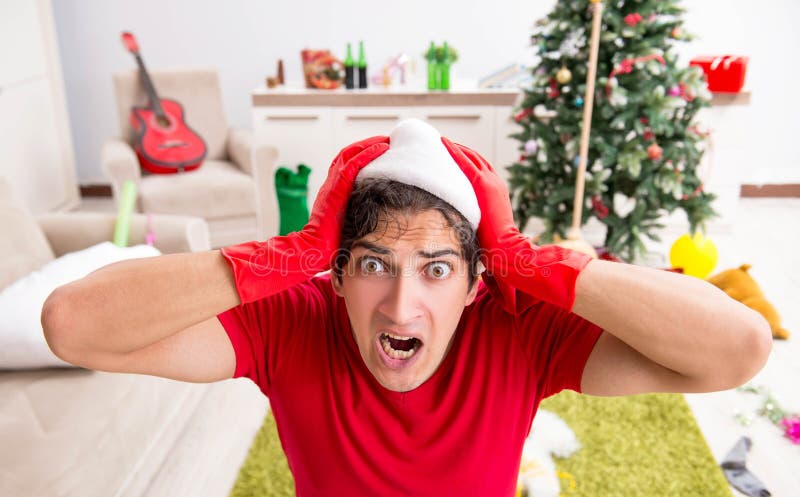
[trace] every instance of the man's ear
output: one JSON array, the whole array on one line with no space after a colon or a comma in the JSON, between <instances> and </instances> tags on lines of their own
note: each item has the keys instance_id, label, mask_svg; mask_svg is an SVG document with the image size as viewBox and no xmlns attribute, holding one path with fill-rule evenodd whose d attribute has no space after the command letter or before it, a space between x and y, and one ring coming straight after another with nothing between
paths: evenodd
<instances>
[{"instance_id":1,"label":"man's ear","mask_svg":"<svg viewBox=\"0 0 800 497\"><path fill-rule=\"evenodd\" d=\"M465 301L465 307L473 303L477 293L478 287L478 277L476 277L472 284L471 288L468 292Z\"/></svg>"},{"instance_id":2,"label":"man's ear","mask_svg":"<svg viewBox=\"0 0 800 497\"><path fill-rule=\"evenodd\" d=\"M343 292L342 285L341 276L337 275L332 270L330 274L330 279L332 287L335 293L340 297L344 297Z\"/></svg>"}]
</instances>

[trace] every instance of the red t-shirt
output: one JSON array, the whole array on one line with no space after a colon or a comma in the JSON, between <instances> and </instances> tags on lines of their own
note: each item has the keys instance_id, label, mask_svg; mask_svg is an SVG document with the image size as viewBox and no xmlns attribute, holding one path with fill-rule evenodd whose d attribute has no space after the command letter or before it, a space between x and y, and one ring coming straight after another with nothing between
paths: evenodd
<instances>
[{"instance_id":1,"label":"red t-shirt","mask_svg":"<svg viewBox=\"0 0 800 497\"><path fill-rule=\"evenodd\" d=\"M336 496L511 496L515 493L522 448L541 400L564 389L579 391L585 363L602 329L579 316L538 300L517 317L505 312L481 281L476 298L462 313L451 349L431 378L414 390L404 393L391 391L380 385L365 366L353 337L344 300L334 293L327 273L262 300L230 309L218 316L232 342L236 357L235 377L250 377L268 397L276 420L279 436L295 481L297 497Z\"/></svg>"}]
</instances>

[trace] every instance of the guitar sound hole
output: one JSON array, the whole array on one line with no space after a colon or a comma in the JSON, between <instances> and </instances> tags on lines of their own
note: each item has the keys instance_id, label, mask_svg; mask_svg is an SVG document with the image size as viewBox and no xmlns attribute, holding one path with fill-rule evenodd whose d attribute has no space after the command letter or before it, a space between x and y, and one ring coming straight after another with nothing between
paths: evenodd
<instances>
[{"instance_id":1,"label":"guitar sound hole","mask_svg":"<svg viewBox=\"0 0 800 497\"><path fill-rule=\"evenodd\" d=\"M171 123L169 119L165 116L156 116L156 121L158 125L164 128L165 128L169 127Z\"/></svg>"}]
</instances>

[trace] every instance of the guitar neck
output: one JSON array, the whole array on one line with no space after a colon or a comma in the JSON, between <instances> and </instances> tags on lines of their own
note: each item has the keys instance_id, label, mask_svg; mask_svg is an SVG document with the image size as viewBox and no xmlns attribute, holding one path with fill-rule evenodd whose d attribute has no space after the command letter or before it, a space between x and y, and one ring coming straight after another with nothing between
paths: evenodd
<instances>
[{"instance_id":1,"label":"guitar neck","mask_svg":"<svg viewBox=\"0 0 800 497\"><path fill-rule=\"evenodd\" d=\"M141 57L138 53L134 53L135 59L139 67L141 80L150 101L150 105L158 117L165 117L164 112L154 86L151 80Z\"/></svg>"}]
</instances>

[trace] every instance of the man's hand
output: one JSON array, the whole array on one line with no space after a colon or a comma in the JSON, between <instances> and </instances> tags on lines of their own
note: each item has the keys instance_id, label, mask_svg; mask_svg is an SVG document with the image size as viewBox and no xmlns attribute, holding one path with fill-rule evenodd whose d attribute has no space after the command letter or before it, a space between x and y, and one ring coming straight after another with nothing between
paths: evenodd
<instances>
[{"instance_id":1,"label":"man's hand","mask_svg":"<svg viewBox=\"0 0 800 497\"><path fill-rule=\"evenodd\" d=\"M319 272L329 269L340 241L342 226L348 200L353 189L353 183L360 170L389 149L389 139L385 136L375 136L350 145L342 150L332 162L327 177L318 194L308 222L301 231L284 236L273 237L264 242L254 241L223 248L221 252L233 271L236 289L242 303L248 303L281 291L309 278Z\"/></svg>"},{"instance_id":2,"label":"man's hand","mask_svg":"<svg viewBox=\"0 0 800 497\"><path fill-rule=\"evenodd\" d=\"M481 212L481 220L478 229L478 240L483 252L483 258L487 271L487 285L496 285L504 299L512 299L512 303L504 302L507 308L514 308L514 287L534 297L551 303L567 310L571 310L575 296L575 284L578 274L592 259L587 255L557 246L536 246L516 228L507 188L488 162L476 152L466 147L442 138L443 143L470 182L475 192Z\"/></svg>"}]
</instances>

